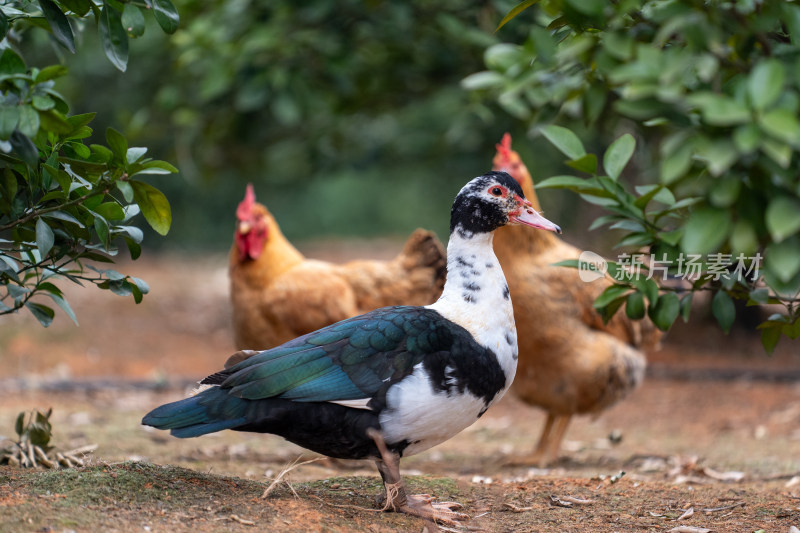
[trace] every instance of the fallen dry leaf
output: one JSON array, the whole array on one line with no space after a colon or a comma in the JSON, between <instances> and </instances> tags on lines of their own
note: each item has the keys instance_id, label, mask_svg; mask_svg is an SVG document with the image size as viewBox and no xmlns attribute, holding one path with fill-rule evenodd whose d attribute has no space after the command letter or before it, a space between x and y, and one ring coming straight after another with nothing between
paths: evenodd
<instances>
[{"instance_id":1,"label":"fallen dry leaf","mask_svg":"<svg viewBox=\"0 0 800 533\"><path fill-rule=\"evenodd\" d=\"M690 526L678 526L669 530L668 529L668 533L709 533L713 530L706 528Z\"/></svg>"},{"instance_id":2,"label":"fallen dry leaf","mask_svg":"<svg viewBox=\"0 0 800 533\"><path fill-rule=\"evenodd\" d=\"M709 467L705 467L702 469L702 473L711 478L716 480L732 482L733 481L741 481L745 476L745 472L736 471L720 472L713 469Z\"/></svg>"},{"instance_id":3,"label":"fallen dry leaf","mask_svg":"<svg viewBox=\"0 0 800 533\"><path fill-rule=\"evenodd\" d=\"M677 520L681 520L689 518L694 514L694 507L689 507L683 514L676 519Z\"/></svg>"}]
</instances>

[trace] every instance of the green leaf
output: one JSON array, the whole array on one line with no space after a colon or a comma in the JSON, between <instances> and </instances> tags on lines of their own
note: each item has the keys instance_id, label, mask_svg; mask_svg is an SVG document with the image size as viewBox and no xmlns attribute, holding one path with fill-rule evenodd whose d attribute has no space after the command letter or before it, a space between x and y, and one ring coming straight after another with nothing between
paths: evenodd
<instances>
[{"instance_id":1,"label":"green leaf","mask_svg":"<svg viewBox=\"0 0 800 533\"><path fill-rule=\"evenodd\" d=\"M25 307L33 314L43 327L47 327L51 324L55 314L53 309L47 306L29 301L25 303Z\"/></svg>"},{"instance_id":2,"label":"green leaf","mask_svg":"<svg viewBox=\"0 0 800 533\"><path fill-rule=\"evenodd\" d=\"M663 184L669 185L685 176L691 167L693 151L693 145L687 144L677 150L661 160L660 167L660 179Z\"/></svg>"},{"instance_id":3,"label":"green leaf","mask_svg":"<svg viewBox=\"0 0 800 533\"><path fill-rule=\"evenodd\" d=\"M25 63L19 55L15 51L10 48L6 48L0 56L0 76L12 76L18 74L24 74L27 70Z\"/></svg>"},{"instance_id":4,"label":"green leaf","mask_svg":"<svg viewBox=\"0 0 800 533\"><path fill-rule=\"evenodd\" d=\"M791 163L792 155L792 149L789 145L782 143L770 138L762 138L761 148L763 152L782 168L787 169Z\"/></svg>"},{"instance_id":5,"label":"green leaf","mask_svg":"<svg viewBox=\"0 0 800 533\"><path fill-rule=\"evenodd\" d=\"M728 211L712 207L701 207L690 214L685 226L685 231L681 241L682 250L686 253L701 254L715 251L727 238L731 222L730 215Z\"/></svg>"},{"instance_id":6,"label":"green leaf","mask_svg":"<svg viewBox=\"0 0 800 533\"><path fill-rule=\"evenodd\" d=\"M19 120L19 106L8 106L4 105L0 107L0 140L8 140L16 128Z\"/></svg>"},{"instance_id":7,"label":"green leaf","mask_svg":"<svg viewBox=\"0 0 800 533\"><path fill-rule=\"evenodd\" d=\"M734 131L733 139L736 147L739 152L745 154L753 153L761 144L762 133L756 124L751 123L737 127Z\"/></svg>"},{"instance_id":8,"label":"green leaf","mask_svg":"<svg viewBox=\"0 0 800 533\"><path fill-rule=\"evenodd\" d=\"M712 312L720 325L724 333L728 334L734 322L736 313L734 304L730 296L724 290L718 290L712 301Z\"/></svg>"},{"instance_id":9,"label":"green leaf","mask_svg":"<svg viewBox=\"0 0 800 533\"><path fill-rule=\"evenodd\" d=\"M787 283L800 272L800 237L791 237L780 242L772 243L765 249L764 260L765 267L772 273L783 283Z\"/></svg>"},{"instance_id":10,"label":"green leaf","mask_svg":"<svg viewBox=\"0 0 800 533\"><path fill-rule=\"evenodd\" d=\"M793 324L788 324L782 327L782 333L791 339L795 340L800 337L800 317L798 317Z\"/></svg>"},{"instance_id":11,"label":"green leaf","mask_svg":"<svg viewBox=\"0 0 800 533\"><path fill-rule=\"evenodd\" d=\"M152 228L161 235L165 235L168 233L172 219L170 206L165 196L156 188L144 182L133 180L130 183L133 188L135 201L140 207L145 218Z\"/></svg>"},{"instance_id":12,"label":"green leaf","mask_svg":"<svg viewBox=\"0 0 800 533\"><path fill-rule=\"evenodd\" d=\"M554 263L550 266L557 266L573 268L579 268L581 263L579 259L568 259L570 260L565 260Z\"/></svg>"},{"instance_id":13,"label":"green leaf","mask_svg":"<svg viewBox=\"0 0 800 533\"><path fill-rule=\"evenodd\" d=\"M128 59L128 37L126 32L122 25L120 13L108 4L104 2L101 10L98 28L105 53L108 58L115 67L123 72L126 70Z\"/></svg>"},{"instance_id":14,"label":"green leaf","mask_svg":"<svg viewBox=\"0 0 800 533\"><path fill-rule=\"evenodd\" d=\"M147 147L130 147L127 151L126 156L126 160L128 164L132 164L138 161L144 156L147 151Z\"/></svg>"},{"instance_id":15,"label":"green leaf","mask_svg":"<svg viewBox=\"0 0 800 533\"><path fill-rule=\"evenodd\" d=\"M730 242L731 251L735 253L752 254L758 249L758 237L752 226L748 221L740 219L734 225L730 237Z\"/></svg>"},{"instance_id":16,"label":"green leaf","mask_svg":"<svg viewBox=\"0 0 800 533\"><path fill-rule=\"evenodd\" d=\"M659 288L656 282L652 278L648 279L643 276L637 276L633 281L634 286L636 286L639 292L643 294L651 305L656 303L659 297Z\"/></svg>"},{"instance_id":17,"label":"green leaf","mask_svg":"<svg viewBox=\"0 0 800 533\"><path fill-rule=\"evenodd\" d=\"M622 285L612 285L607 288L598 296L592 306L596 309L600 309L609 305L612 301L622 297L630 290L629 287Z\"/></svg>"},{"instance_id":18,"label":"green leaf","mask_svg":"<svg viewBox=\"0 0 800 533\"><path fill-rule=\"evenodd\" d=\"M67 18L58 6L51 0L39 0L39 5L41 6L44 16L48 23L56 41L69 51L75 54L75 49L74 36L71 27Z\"/></svg>"},{"instance_id":19,"label":"green leaf","mask_svg":"<svg viewBox=\"0 0 800 533\"><path fill-rule=\"evenodd\" d=\"M570 129L555 125L549 125L540 129L542 133L548 141L569 158L573 160L579 159L584 156L586 152L579 138Z\"/></svg>"},{"instance_id":20,"label":"green leaf","mask_svg":"<svg viewBox=\"0 0 800 533\"><path fill-rule=\"evenodd\" d=\"M760 110L765 109L774 103L782 93L785 77L785 71L781 62L775 59L764 59L759 62L751 71L747 81L747 88L750 101L755 109Z\"/></svg>"},{"instance_id":21,"label":"green leaf","mask_svg":"<svg viewBox=\"0 0 800 533\"><path fill-rule=\"evenodd\" d=\"M771 236L775 242L780 242L800 230L800 201L787 196L779 196L770 201L766 211L766 224Z\"/></svg>"},{"instance_id":22,"label":"green leaf","mask_svg":"<svg viewBox=\"0 0 800 533\"><path fill-rule=\"evenodd\" d=\"M40 122L39 114L31 105L19 106L19 117L18 130L24 135L28 137L35 137L39 130Z\"/></svg>"},{"instance_id":23,"label":"green leaf","mask_svg":"<svg viewBox=\"0 0 800 533\"><path fill-rule=\"evenodd\" d=\"M469 75L461 80L461 87L466 90L477 90L493 88L502 86L505 82L505 77L497 72L491 71L482 71Z\"/></svg>"},{"instance_id":24,"label":"green leaf","mask_svg":"<svg viewBox=\"0 0 800 533\"><path fill-rule=\"evenodd\" d=\"M72 130L71 126L59 112L54 109L39 112L40 125L45 131L59 135L68 135Z\"/></svg>"},{"instance_id":25,"label":"green leaf","mask_svg":"<svg viewBox=\"0 0 800 533\"><path fill-rule=\"evenodd\" d=\"M68 71L67 67L63 65L52 65L42 68L36 76L34 81L38 84L66 75Z\"/></svg>"},{"instance_id":26,"label":"green leaf","mask_svg":"<svg viewBox=\"0 0 800 533\"><path fill-rule=\"evenodd\" d=\"M771 355L779 342L781 336L782 326L776 325L772 325L768 327L761 329L761 341L766 353Z\"/></svg>"},{"instance_id":27,"label":"green leaf","mask_svg":"<svg viewBox=\"0 0 800 533\"><path fill-rule=\"evenodd\" d=\"M131 260L136 260L141 254L141 245L130 238L126 237L124 239L128 248Z\"/></svg>"},{"instance_id":28,"label":"green leaf","mask_svg":"<svg viewBox=\"0 0 800 533\"><path fill-rule=\"evenodd\" d=\"M115 184L118 190L122 193L124 198L126 202L131 203L134 199L134 193L132 188L129 182L123 181L117 181Z\"/></svg>"},{"instance_id":29,"label":"green leaf","mask_svg":"<svg viewBox=\"0 0 800 533\"><path fill-rule=\"evenodd\" d=\"M76 326L80 326L79 325L77 318L74 312L67 301L63 296L60 290L59 290L53 286L56 290L54 291L45 289L48 294L51 298L68 316L72 320ZM42 289L44 284L40 284L38 288Z\"/></svg>"},{"instance_id":30,"label":"green leaf","mask_svg":"<svg viewBox=\"0 0 800 533\"><path fill-rule=\"evenodd\" d=\"M612 143L606 151L603 158L603 166L609 177L616 181L632 156L636 145L635 140L631 134L624 134Z\"/></svg>"},{"instance_id":31,"label":"green leaf","mask_svg":"<svg viewBox=\"0 0 800 533\"><path fill-rule=\"evenodd\" d=\"M154 12L154 17L165 33L171 34L175 32L179 25L179 15L172 3L168 0L152 0L152 5Z\"/></svg>"},{"instance_id":32,"label":"green leaf","mask_svg":"<svg viewBox=\"0 0 800 533\"><path fill-rule=\"evenodd\" d=\"M121 23L131 37L139 37L143 35L145 31L145 19L140 8L130 3L125 3L121 17Z\"/></svg>"},{"instance_id":33,"label":"green leaf","mask_svg":"<svg viewBox=\"0 0 800 533\"><path fill-rule=\"evenodd\" d=\"M667 293L660 296L655 305L651 305L648 310L648 315L656 326L663 331L667 331L671 326L679 314L680 308L680 302L676 294L672 293Z\"/></svg>"},{"instance_id":34,"label":"green leaf","mask_svg":"<svg viewBox=\"0 0 800 533\"><path fill-rule=\"evenodd\" d=\"M703 145L697 150L696 154L697 158L705 161L707 167L712 176L719 176L727 171L737 160L738 153L734 145L730 140L724 139L719 139Z\"/></svg>"},{"instance_id":35,"label":"green leaf","mask_svg":"<svg viewBox=\"0 0 800 533\"><path fill-rule=\"evenodd\" d=\"M795 299L800 293L800 273L796 274L794 277L787 281L781 280L779 276L773 272L773 269L769 267L767 263L764 264L768 266L763 270L763 278L768 287L772 289L772 291L780 297L786 299Z\"/></svg>"},{"instance_id":36,"label":"green leaf","mask_svg":"<svg viewBox=\"0 0 800 533\"><path fill-rule=\"evenodd\" d=\"M758 288L760 289L755 289L749 292L749 298L748 305L751 305L750 301L758 305L764 305L769 303L769 290L766 288Z\"/></svg>"},{"instance_id":37,"label":"green leaf","mask_svg":"<svg viewBox=\"0 0 800 533\"><path fill-rule=\"evenodd\" d=\"M714 93L696 93L686 99L691 103L700 107L704 121L713 126L730 126L749 122L751 118L750 110L742 103L727 96Z\"/></svg>"},{"instance_id":38,"label":"green leaf","mask_svg":"<svg viewBox=\"0 0 800 533\"><path fill-rule=\"evenodd\" d=\"M42 258L44 259L54 245L54 234L52 230L42 217L38 217L36 225L36 239L37 247Z\"/></svg>"},{"instance_id":39,"label":"green leaf","mask_svg":"<svg viewBox=\"0 0 800 533\"><path fill-rule=\"evenodd\" d=\"M509 11L501 21L495 30L495 33L507 23L518 15L523 11L538 2L538 0L523 0Z\"/></svg>"},{"instance_id":40,"label":"green leaf","mask_svg":"<svg viewBox=\"0 0 800 533\"><path fill-rule=\"evenodd\" d=\"M567 165L575 169L588 174L595 174L597 169L597 157L593 154L586 154L580 158L566 162Z\"/></svg>"},{"instance_id":41,"label":"green leaf","mask_svg":"<svg viewBox=\"0 0 800 533\"><path fill-rule=\"evenodd\" d=\"M690 292L681 299L680 304L680 315L684 323L688 323L690 316L693 298L693 293Z\"/></svg>"},{"instance_id":42,"label":"green leaf","mask_svg":"<svg viewBox=\"0 0 800 533\"><path fill-rule=\"evenodd\" d=\"M32 104L34 108L40 111L46 111L52 109L55 105L55 101L47 95L37 95L32 96Z\"/></svg>"},{"instance_id":43,"label":"green leaf","mask_svg":"<svg viewBox=\"0 0 800 533\"><path fill-rule=\"evenodd\" d=\"M728 207L734 204L738 198L743 180L737 176L728 175L719 179L713 184L709 193L709 200L711 204L717 207Z\"/></svg>"},{"instance_id":44,"label":"green leaf","mask_svg":"<svg viewBox=\"0 0 800 533\"><path fill-rule=\"evenodd\" d=\"M112 202L107 202L98 206L93 210L98 214L99 214L104 218L108 220L122 220L124 217L124 213L121 206L117 202L111 201Z\"/></svg>"},{"instance_id":45,"label":"green leaf","mask_svg":"<svg viewBox=\"0 0 800 533\"><path fill-rule=\"evenodd\" d=\"M101 215L95 214L94 219L94 228L104 248L104 249L108 250L110 246L110 240L109 225L107 221Z\"/></svg>"},{"instance_id":46,"label":"green leaf","mask_svg":"<svg viewBox=\"0 0 800 533\"><path fill-rule=\"evenodd\" d=\"M126 161L128 149L128 143L125 137L115 129L109 127L106 131L106 140L109 147L112 150L113 154L123 161Z\"/></svg>"},{"instance_id":47,"label":"green leaf","mask_svg":"<svg viewBox=\"0 0 800 533\"><path fill-rule=\"evenodd\" d=\"M84 17L91 7L91 0L59 0L59 3L63 5L80 17Z\"/></svg>"},{"instance_id":48,"label":"green leaf","mask_svg":"<svg viewBox=\"0 0 800 533\"><path fill-rule=\"evenodd\" d=\"M24 135L17 129L12 134L9 140L13 148L24 162L29 166L33 168L39 163L39 153L37 148L28 136Z\"/></svg>"},{"instance_id":49,"label":"green leaf","mask_svg":"<svg viewBox=\"0 0 800 533\"><path fill-rule=\"evenodd\" d=\"M796 146L800 145L800 122L792 111L784 109L776 109L766 113L760 117L759 124L764 131L779 140L790 144Z\"/></svg>"},{"instance_id":50,"label":"green leaf","mask_svg":"<svg viewBox=\"0 0 800 533\"><path fill-rule=\"evenodd\" d=\"M4 12L0 11L0 41L2 41L6 36L8 32L9 28L9 23L7 18Z\"/></svg>"},{"instance_id":51,"label":"green leaf","mask_svg":"<svg viewBox=\"0 0 800 533\"><path fill-rule=\"evenodd\" d=\"M142 170L138 173L151 173L155 174L172 173L176 173L180 171L177 168L171 164L165 161L157 160L145 162L142 166ZM158 172L163 171L165 172Z\"/></svg>"},{"instance_id":52,"label":"green leaf","mask_svg":"<svg viewBox=\"0 0 800 533\"><path fill-rule=\"evenodd\" d=\"M636 320L643 318L645 314L644 298L641 292L633 292L628 295L626 301L626 315L630 318Z\"/></svg>"}]
</instances>

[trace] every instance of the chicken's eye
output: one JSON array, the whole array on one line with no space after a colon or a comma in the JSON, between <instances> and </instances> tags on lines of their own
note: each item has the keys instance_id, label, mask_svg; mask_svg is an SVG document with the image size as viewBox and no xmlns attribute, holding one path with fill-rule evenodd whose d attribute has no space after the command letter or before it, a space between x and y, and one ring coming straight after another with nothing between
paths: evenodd
<instances>
[{"instance_id":1,"label":"chicken's eye","mask_svg":"<svg viewBox=\"0 0 800 533\"><path fill-rule=\"evenodd\" d=\"M493 187L490 191L491 194L498 197L501 196L502 196L503 191L502 190L500 187Z\"/></svg>"}]
</instances>

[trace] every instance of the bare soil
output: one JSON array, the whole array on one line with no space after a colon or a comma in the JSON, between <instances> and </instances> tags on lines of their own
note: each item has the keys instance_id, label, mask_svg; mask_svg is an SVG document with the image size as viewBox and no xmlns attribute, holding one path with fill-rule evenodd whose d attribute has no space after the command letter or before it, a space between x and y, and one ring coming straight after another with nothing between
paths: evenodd
<instances>
[{"instance_id":1,"label":"bare soil","mask_svg":"<svg viewBox=\"0 0 800 533\"><path fill-rule=\"evenodd\" d=\"M216 370L232 350L224 256L206 257L159 257L117 267L150 282L152 291L139 306L126 299L89 289L67 291L81 325L76 328L62 312L46 331L25 315L0 318L0 435L13 439L17 412L53 406L54 445L61 451L90 443L100 444L83 468L49 471L0 466L0 532L83 531L423 531L422 520L380 511L375 499L382 487L373 464L322 459L292 469L263 500L262 493L288 464L317 457L277 437L227 432L183 441L139 425L140 417L152 407L183 396L192 382ZM452 531L682 531L687 531L788 532L800 523L800 344L783 341L773 358L763 355L757 338L740 328L727 338L701 321L698 327L675 326L661 351L650 356L650 375L641 388L623 402L594 419L584 417L573 420L559 462L547 469L502 466L503 458L532 448L545 416L509 395L472 427L435 449L403 460L402 470L411 490L462 503L470 519ZM310 254L337 260L357 256L389 256L398 244L353 243L311 247Z\"/></svg>"}]
</instances>

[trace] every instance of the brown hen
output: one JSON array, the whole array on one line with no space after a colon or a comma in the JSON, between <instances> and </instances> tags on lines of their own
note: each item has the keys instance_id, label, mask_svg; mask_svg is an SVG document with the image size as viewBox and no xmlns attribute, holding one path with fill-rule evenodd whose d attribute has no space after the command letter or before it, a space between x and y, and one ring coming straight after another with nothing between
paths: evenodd
<instances>
[{"instance_id":1,"label":"brown hen","mask_svg":"<svg viewBox=\"0 0 800 533\"><path fill-rule=\"evenodd\" d=\"M390 261L360 260L339 264L305 258L283 235L276 221L266 207L256 201L252 186L248 185L245 197L237 209L237 225L229 260L229 272L235 342L238 349L268 349L333 323L379 307L395 305L427 305L436 300L442 291L446 273L446 256L443 246L432 232L418 229L410 236L399 255Z\"/></svg>"},{"instance_id":2,"label":"brown hen","mask_svg":"<svg viewBox=\"0 0 800 533\"><path fill-rule=\"evenodd\" d=\"M524 232L515 227L504 227L495 232L494 245L509 285L518 332L519 354L518 369L512 389L524 402L543 408L547 413L547 419L537 446L532 453L509 460L509 464L533 464L544 466L555 460L570 420L574 414L597 413L623 398L642 381L646 364L642 349L655 348L661 335L648 321L633 321L618 312L606 325L593 307L595 298L612 283L606 279L585 282L580 279L578 270L551 265L567 259L577 259L581 251L550 232ZM493 170L505 170L520 183L525 194L536 210L540 208L529 171L516 151L511 149L511 137L506 133L493 160Z\"/></svg>"}]
</instances>

